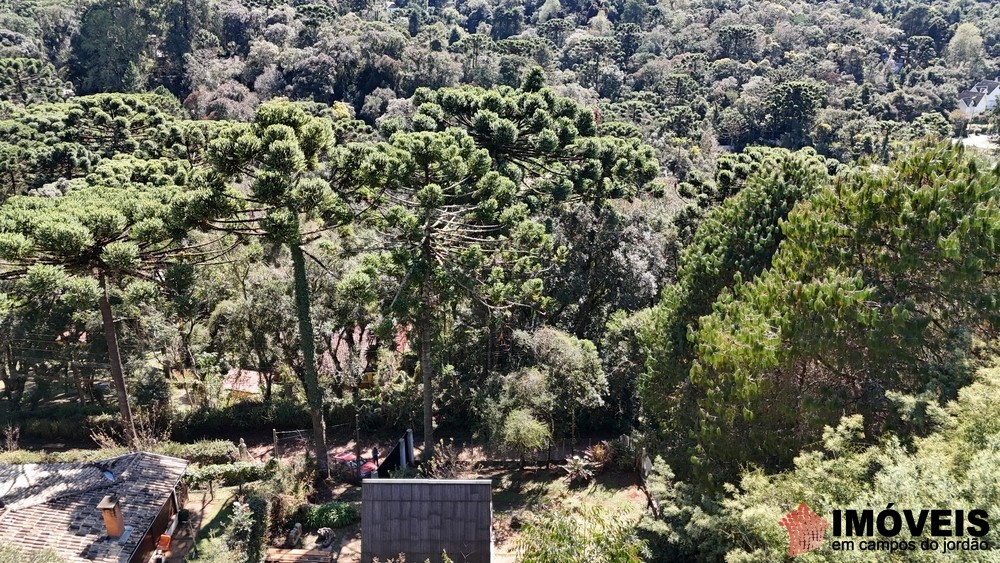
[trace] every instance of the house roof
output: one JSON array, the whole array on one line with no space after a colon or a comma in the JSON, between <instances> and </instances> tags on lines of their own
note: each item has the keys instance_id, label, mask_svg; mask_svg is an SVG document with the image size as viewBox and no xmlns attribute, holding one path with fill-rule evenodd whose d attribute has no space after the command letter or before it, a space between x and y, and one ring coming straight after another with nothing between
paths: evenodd
<instances>
[{"instance_id":1,"label":"house roof","mask_svg":"<svg viewBox=\"0 0 1000 563\"><path fill-rule=\"evenodd\" d=\"M231 368L222 384L222 390L239 392L251 394L260 394L260 390L263 379L261 374L257 371L237 368Z\"/></svg>"},{"instance_id":2,"label":"house roof","mask_svg":"<svg viewBox=\"0 0 1000 563\"><path fill-rule=\"evenodd\" d=\"M991 93L1000 86L1000 81L990 80L982 80L977 83L973 88L987 94Z\"/></svg>"},{"instance_id":3,"label":"house roof","mask_svg":"<svg viewBox=\"0 0 1000 563\"><path fill-rule=\"evenodd\" d=\"M964 91L959 94L959 100L965 102L967 106L974 106L978 104L980 100L984 97L984 94L974 91Z\"/></svg>"},{"instance_id":4,"label":"house roof","mask_svg":"<svg viewBox=\"0 0 1000 563\"><path fill-rule=\"evenodd\" d=\"M28 550L51 548L69 562L128 562L155 518L185 472L187 461L169 456L140 452L91 463L20 464L0 467L0 543L9 543ZM107 536L102 515L97 506L106 495L118 495L127 534L113 539Z\"/></svg>"}]
</instances>

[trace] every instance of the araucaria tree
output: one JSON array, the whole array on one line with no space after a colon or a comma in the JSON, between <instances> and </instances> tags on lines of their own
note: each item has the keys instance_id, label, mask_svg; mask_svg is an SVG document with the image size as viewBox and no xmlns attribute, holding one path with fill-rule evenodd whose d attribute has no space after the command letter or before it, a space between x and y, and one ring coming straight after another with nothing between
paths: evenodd
<instances>
[{"instance_id":1,"label":"araucaria tree","mask_svg":"<svg viewBox=\"0 0 1000 563\"><path fill-rule=\"evenodd\" d=\"M424 459L433 454L434 381L437 368L432 347L439 329L435 325L439 312L459 299L469 299L487 309L489 316L509 316L514 308L540 308L545 300L542 281L546 263L557 260L562 251L553 247L549 233L535 217L548 207L573 198L599 208L606 199L633 196L659 172L653 150L637 141L598 135L593 110L556 95L546 87L540 68L529 73L520 89L502 88L489 91L477 88L418 89L414 99L417 108L410 131L396 133L390 140L392 169L386 195L388 205L380 221L387 235L400 285L393 306L415 323L420 347L420 365L424 389Z\"/></svg>"},{"instance_id":2,"label":"araucaria tree","mask_svg":"<svg viewBox=\"0 0 1000 563\"><path fill-rule=\"evenodd\" d=\"M301 363L294 368L304 384L313 426L313 447L321 473L328 472L328 451L325 428L323 391L318 380L315 347L316 336L310 311L310 290L306 274L307 244L317 238L322 231L349 223L354 218L347 202L346 189L339 185L335 188L327 179L332 167L330 158L333 147L333 130L328 119L310 116L298 106L286 101L275 101L262 106L251 123L234 125L211 144L209 158L218 174L211 188L218 196L235 201L242 212L233 217L212 222L212 227L246 237L258 237L287 247L292 258L295 308L298 322Z\"/></svg>"},{"instance_id":3,"label":"araucaria tree","mask_svg":"<svg viewBox=\"0 0 1000 563\"><path fill-rule=\"evenodd\" d=\"M398 314L413 321L419 342L420 367L423 381L424 459L433 454L433 398L436 367L432 349L436 334L435 317L442 306L462 296L473 299L485 306L503 308L515 302L530 305L540 297L536 276L541 264L534 257L548 249L548 238L541 226L529 220L527 206L516 199L516 185L490 168L492 163L487 150L478 148L470 136L459 130L444 132L397 133L387 149L392 161L391 188L385 196L391 203L378 220L388 237L390 271L396 272L400 284L392 306Z\"/></svg>"},{"instance_id":4,"label":"araucaria tree","mask_svg":"<svg viewBox=\"0 0 1000 563\"><path fill-rule=\"evenodd\" d=\"M158 279L159 275L169 264L186 256L203 258L209 247L182 246L188 221L209 210L201 205L207 201L198 190L187 191L173 180L187 177L184 167L177 163L153 163L120 159L91 176L92 185L78 180L67 194L54 197L36 196L14 196L0 208L0 252L5 278L24 278L21 286L28 291L40 287L60 292L77 305L97 303L102 317L111 373L115 387L125 435L133 448L138 446L128 394L111 299L112 290L119 285Z\"/></svg>"}]
</instances>

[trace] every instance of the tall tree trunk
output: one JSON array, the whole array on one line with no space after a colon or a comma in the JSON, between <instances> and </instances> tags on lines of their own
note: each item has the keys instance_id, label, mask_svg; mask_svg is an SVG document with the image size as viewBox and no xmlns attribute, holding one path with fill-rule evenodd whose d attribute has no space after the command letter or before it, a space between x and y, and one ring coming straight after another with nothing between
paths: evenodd
<instances>
[{"instance_id":1,"label":"tall tree trunk","mask_svg":"<svg viewBox=\"0 0 1000 563\"><path fill-rule=\"evenodd\" d=\"M83 380L79 372L76 368L75 362L71 355L71 357L67 363L67 371L68 375L72 380L75 385L80 405L87 405L87 399L86 392Z\"/></svg>"},{"instance_id":2,"label":"tall tree trunk","mask_svg":"<svg viewBox=\"0 0 1000 563\"><path fill-rule=\"evenodd\" d=\"M427 461L432 457L434 448L433 415L433 372L434 366L432 356L432 327L430 303L431 297L426 285L420 290L422 303L417 316L417 331L420 344L420 361L423 389L424 448L422 454L423 460Z\"/></svg>"},{"instance_id":3,"label":"tall tree trunk","mask_svg":"<svg viewBox=\"0 0 1000 563\"><path fill-rule=\"evenodd\" d=\"M420 344L420 361L423 389L424 447L421 458L426 462L432 458L434 451L433 404L434 363L432 353L433 330L432 315L435 297L432 293L431 282L433 275L433 255L431 243L431 221L428 217L425 224L425 236L421 245L421 261L427 270L423 273L419 291L420 297L420 304L417 316L417 331Z\"/></svg>"},{"instance_id":4,"label":"tall tree trunk","mask_svg":"<svg viewBox=\"0 0 1000 563\"><path fill-rule=\"evenodd\" d=\"M273 381L274 375L273 371L269 371L264 374L265 384L264 401L267 405L270 403L272 399Z\"/></svg>"},{"instance_id":5,"label":"tall tree trunk","mask_svg":"<svg viewBox=\"0 0 1000 563\"><path fill-rule=\"evenodd\" d=\"M588 255L586 263L581 274L585 284L586 290L583 295L583 300L578 309L574 325L574 335L578 338L583 339L588 338L587 326L591 319L593 309L596 303L600 301L603 296L604 291L598 292L594 287L594 276L597 264L597 255L603 251L597 245L598 234L603 225L603 191L600 191L591 208L593 215L593 224L587 234L587 243Z\"/></svg>"},{"instance_id":6,"label":"tall tree trunk","mask_svg":"<svg viewBox=\"0 0 1000 563\"><path fill-rule=\"evenodd\" d=\"M294 296L300 336L300 346L303 357L303 379L312 419L314 449L320 474L329 477L328 449L325 431L324 406L323 394L319 384L315 358L314 328L311 321L309 288L306 276L304 254L299 244L290 244L290 248L294 273Z\"/></svg>"},{"instance_id":7,"label":"tall tree trunk","mask_svg":"<svg viewBox=\"0 0 1000 563\"><path fill-rule=\"evenodd\" d=\"M571 455L575 454L576 427L575 426L576 423L575 418L575 407L570 409L571 415Z\"/></svg>"},{"instance_id":8,"label":"tall tree trunk","mask_svg":"<svg viewBox=\"0 0 1000 563\"><path fill-rule=\"evenodd\" d=\"M162 352L164 360L162 367L164 376L166 383L167 393L164 406L167 413L173 412L173 364L170 358L168 350L164 349Z\"/></svg>"},{"instance_id":9,"label":"tall tree trunk","mask_svg":"<svg viewBox=\"0 0 1000 563\"><path fill-rule=\"evenodd\" d=\"M136 432L128 398L128 394L124 378L123 367L118 344L118 339L110 304L105 271L101 271L100 276L101 294L99 300L99 307L101 312L108 351L111 375L116 388L117 395L124 431L131 447L138 447Z\"/></svg>"},{"instance_id":10,"label":"tall tree trunk","mask_svg":"<svg viewBox=\"0 0 1000 563\"><path fill-rule=\"evenodd\" d=\"M258 339L254 337L254 351L257 357L257 371L264 376L265 384L264 403L270 403L272 398L272 387L274 372L271 362L267 358L266 354L263 350Z\"/></svg>"}]
</instances>

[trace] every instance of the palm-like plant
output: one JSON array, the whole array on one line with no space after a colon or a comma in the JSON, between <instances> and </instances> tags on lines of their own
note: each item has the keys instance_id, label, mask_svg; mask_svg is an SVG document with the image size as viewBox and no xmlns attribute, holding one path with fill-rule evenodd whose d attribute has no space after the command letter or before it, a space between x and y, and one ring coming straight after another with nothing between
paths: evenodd
<instances>
[{"instance_id":1,"label":"palm-like plant","mask_svg":"<svg viewBox=\"0 0 1000 563\"><path fill-rule=\"evenodd\" d=\"M594 473L590 459L585 456L583 457L574 455L566 458L566 464L561 468L567 473L565 478L568 484L572 485L585 483L593 479Z\"/></svg>"}]
</instances>

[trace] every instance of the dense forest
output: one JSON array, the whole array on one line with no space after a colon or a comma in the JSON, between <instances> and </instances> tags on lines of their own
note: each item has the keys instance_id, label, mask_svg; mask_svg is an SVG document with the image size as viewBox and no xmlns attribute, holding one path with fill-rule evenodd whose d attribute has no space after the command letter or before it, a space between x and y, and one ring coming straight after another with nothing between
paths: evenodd
<instances>
[{"instance_id":1,"label":"dense forest","mask_svg":"<svg viewBox=\"0 0 1000 563\"><path fill-rule=\"evenodd\" d=\"M96 430L134 448L272 428L311 428L311 456L322 473L328 462L328 428L359 423L369 432L414 428L430 461L445 437L525 452L579 437L627 435L655 461L648 487L659 508L638 530L651 560L774 561L788 550L777 520L803 500L813 508L984 508L1000 515L1000 377L994 354L1000 319L1000 173L991 154L948 141L997 126L992 112L971 118L958 107L958 93L1000 75L1000 4L967 0L748 1L738 0L350 0L4 0L0 5L0 411L10 451L21 442L86 441ZM224 402L223 381L232 368L258 370L265 380L259 401ZM840 557L826 547L813 554L818 559Z\"/></svg>"}]
</instances>

